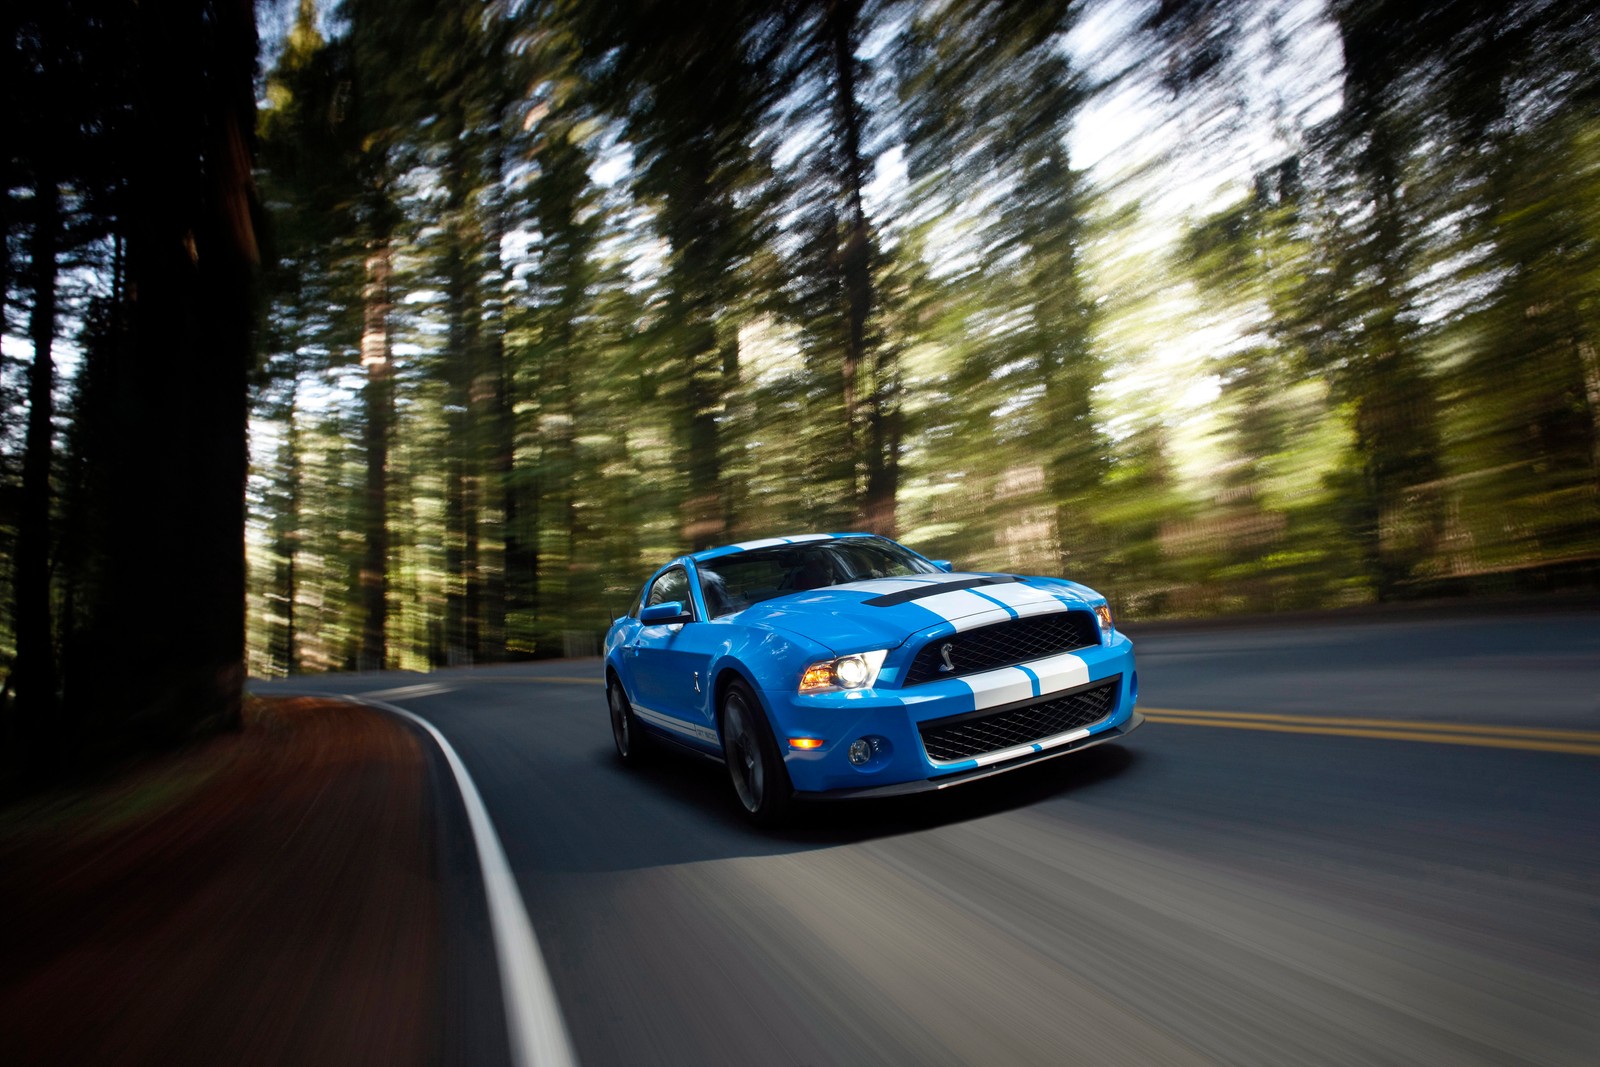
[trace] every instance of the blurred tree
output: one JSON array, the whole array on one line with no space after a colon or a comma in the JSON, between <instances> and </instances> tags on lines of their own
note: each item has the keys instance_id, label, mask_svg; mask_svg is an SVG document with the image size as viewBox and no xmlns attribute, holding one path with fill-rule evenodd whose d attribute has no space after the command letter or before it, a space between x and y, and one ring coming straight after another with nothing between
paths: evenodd
<instances>
[{"instance_id":1,"label":"blurred tree","mask_svg":"<svg viewBox=\"0 0 1600 1067\"><path fill-rule=\"evenodd\" d=\"M348 359L358 340L357 318L369 293L358 296L363 232L361 207L364 199L362 136L357 80L349 49L326 42L316 27L316 5L310 0L301 0L295 21L267 84L267 107L261 118L262 187L270 215L271 256L264 272L264 313L259 342L266 379L258 390L258 412L282 426L265 505L271 514L273 570L271 586L264 595L274 618L268 643L274 671L294 673L300 661L297 624L298 568L302 526L312 518L302 513L305 474L298 407L301 377L320 374ZM367 419L369 475L377 478L377 497L367 496L378 512L363 523L368 553L381 553L385 538L382 504L385 406L379 392L386 383L381 362L373 374ZM362 567L360 582L365 612L362 659L381 663L384 609L382 568Z\"/></svg>"},{"instance_id":2,"label":"blurred tree","mask_svg":"<svg viewBox=\"0 0 1600 1067\"><path fill-rule=\"evenodd\" d=\"M64 580L83 610L64 690L72 721L105 723L110 738L94 739L97 746L129 740L167 744L238 721L244 675L243 540L246 375L250 362L251 287L257 256L252 166L256 40L252 6L243 0L95 7L92 17L69 20L49 48L66 56L88 41L99 45L79 87L95 102L94 122L57 124L101 136L95 154L101 177L84 185L80 203L93 206L116 254L109 295L85 325L86 368L77 395L72 437L83 464L97 460L104 469L87 480L72 554L80 573ZM116 522L82 519L93 514L119 517Z\"/></svg>"},{"instance_id":3,"label":"blurred tree","mask_svg":"<svg viewBox=\"0 0 1600 1067\"><path fill-rule=\"evenodd\" d=\"M176 739L204 724L238 725L242 695L244 571L242 525L245 470L246 374L251 362L252 280L259 257L255 234L256 203L251 173L256 105L253 84L257 43L250 0L193 0L138 10L133 43L140 154L131 162L128 268L135 371L120 376L130 457L144 472L123 482L130 499L122 513L164 515L166 523L134 521L117 533L114 570L127 584L119 605L136 616L119 628L124 670L111 672L132 688L141 718L158 736ZM151 590L146 575L162 584Z\"/></svg>"},{"instance_id":4,"label":"blurred tree","mask_svg":"<svg viewBox=\"0 0 1600 1067\"><path fill-rule=\"evenodd\" d=\"M1504 564L1581 555L1592 542L1593 356L1593 128L1582 112L1592 27L1548 0L1489 5L1460 0L1412 11L1381 0L1343 0L1329 9L1182 0L1103 14L1144 34L1074 59L1078 5L766 0L697 13L669 4L346 2L327 97L358 133L316 172L346 188L336 157L352 158L364 192L330 208L346 252L300 272L323 288L281 298L273 358L300 358L304 389L262 393L261 412L279 426L256 499L302 513L257 535L299 549L309 664L493 658L574 650L637 585L640 557L793 527L905 526L921 545L995 566L1049 568L1124 585L1143 610L1189 613L1411 594L1451 567L1468 532ZM1100 92L1172 117L1182 143L1102 198L1066 148ZM1162 272L1162 204L1111 211L1139 183L1189 186L1191 153L1200 149L1257 175L1251 192L1187 233L1182 276ZM1310 125L1315 87L1286 87L1303 52L1333 40L1344 63L1331 121ZM1173 377L1173 357L1203 325L1227 340ZM343 372L362 350L365 381Z\"/></svg>"},{"instance_id":5,"label":"blurred tree","mask_svg":"<svg viewBox=\"0 0 1600 1067\"><path fill-rule=\"evenodd\" d=\"M14 611L17 657L13 678L19 721L25 726L27 743L44 765L55 769L64 756L59 722L57 662L51 604L51 472L53 448L54 384L53 346L57 327L56 310L57 261L62 225L56 160L40 159L31 206L31 234L28 253L32 305L28 324L33 353L28 390L28 415L19 508Z\"/></svg>"},{"instance_id":6,"label":"blurred tree","mask_svg":"<svg viewBox=\"0 0 1600 1067\"><path fill-rule=\"evenodd\" d=\"M271 616L274 623L268 639L269 670L274 674L291 675L299 672L301 665L297 621L297 598L299 593L298 556L306 519L303 509L303 467L301 434L296 406L298 393L296 380L291 377L282 408L282 440L276 459L278 476L265 503L271 515L271 549L275 564L267 600L274 609Z\"/></svg>"},{"instance_id":7,"label":"blurred tree","mask_svg":"<svg viewBox=\"0 0 1600 1067\"><path fill-rule=\"evenodd\" d=\"M1308 346L1321 327L1315 287L1306 283L1319 272L1312 219L1316 211L1301 176L1301 158L1296 155L1257 172L1247 196L1195 224L1181 239L1178 257L1204 298L1200 322L1231 321L1242 337L1216 360L1230 456L1222 478L1214 517L1232 533L1217 562L1241 586L1255 589L1246 599L1257 611L1312 604L1354 572L1360 555L1350 537L1338 535L1339 496L1352 491L1351 481L1325 450L1338 439L1337 420L1316 380ZM1314 455L1317 466L1305 468Z\"/></svg>"},{"instance_id":8,"label":"blurred tree","mask_svg":"<svg viewBox=\"0 0 1600 1067\"><path fill-rule=\"evenodd\" d=\"M26 334L33 352L26 387L26 420L15 515L16 549L12 579L17 656L7 687L15 692L19 743L29 752L28 767L45 776L60 770L80 739L78 706L63 706L59 648L72 639L75 607L58 610L60 600L78 589L80 573L59 567L70 540L75 561L84 557L83 543L58 523L62 456L57 442L56 351L63 302L76 299L85 286L80 275L103 265L106 236L112 229L118 178L103 158L118 148L113 129L125 100L124 68L118 59L123 13L96 4L22 4L7 14L8 42L17 64L7 70L8 123L14 136L6 146L6 297L0 311L9 307L13 277L29 294ZM13 248L21 252L24 266L12 275Z\"/></svg>"},{"instance_id":9,"label":"blurred tree","mask_svg":"<svg viewBox=\"0 0 1600 1067\"><path fill-rule=\"evenodd\" d=\"M586 216L589 158L577 143L573 123L546 119L545 137L536 151L540 171L531 188L534 219L541 235L541 260L530 309L537 342L532 349L541 445L539 456L540 493L529 502L537 508L545 553L546 579L538 581L537 598L546 618L540 628L547 643L555 637L556 623L575 604L573 582L582 553L580 522L581 486L594 484L581 477L578 437L587 413L583 404L586 356L580 324L589 304L590 253L595 225Z\"/></svg>"},{"instance_id":10,"label":"blurred tree","mask_svg":"<svg viewBox=\"0 0 1600 1067\"><path fill-rule=\"evenodd\" d=\"M1173 97L1183 97L1227 79L1232 73L1229 68L1243 37L1247 5L1231 0L1159 0L1144 20L1140 29L1154 38L1159 84Z\"/></svg>"},{"instance_id":11,"label":"blurred tree","mask_svg":"<svg viewBox=\"0 0 1600 1067\"><path fill-rule=\"evenodd\" d=\"M679 416L677 444L686 483L680 505L681 537L696 548L718 543L733 524L726 470L730 448L721 414L739 371L739 334L744 265L759 238L761 164L755 147L766 62L756 53L765 39L783 40L788 20L768 21L761 4L739 3L692 9L659 0L637 0L612 6L572 5L562 7L579 38L585 73L594 83L597 102L623 117L625 135L635 153L634 172L639 192L657 206L658 225L670 248L664 281L664 317L656 332L657 344L676 365L668 387Z\"/></svg>"},{"instance_id":12,"label":"blurred tree","mask_svg":"<svg viewBox=\"0 0 1600 1067\"><path fill-rule=\"evenodd\" d=\"M770 103L788 142L779 148L796 156L785 181L787 201L787 313L799 324L798 338L807 359L808 450L816 489L807 522L821 528L847 526L894 533L903 435L899 347L884 336L883 263L878 221L868 215L865 192L873 177L877 153L874 126L889 122L892 101L879 86L875 60L867 55L862 42L890 18L891 5L860 0L815 0L775 7L784 17L764 39L773 42Z\"/></svg>"},{"instance_id":13,"label":"blurred tree","mask_svg":"<svg viewBox=\"0 0 1600 1067\"><path fill-rule=\"evenodd\" d=\"M1327 149L1342 168L1343 185L1337 194L1344 243L1335 260L1336 288L1325 295L1339 325L1313 351L1354 406L1357 445L1363 458L1365 507L1359 533L1378 598L1391 599L1436 548L1445 516L1435 484L1441 473L1438 390L1422 355L1415 271L1421 220L1406 201L1406 168L1416 148L1416 98L1407 81L1406 65L1416 59L1423 9L1386 0L1351 0L1331 8L1344 51L1344 105L1328 131Z\"/></svg>"},{"instance_id":14,"label":"blurred tree","mask_svg":"<svg viewBox=\"0 0 1600 1067\"><path fill-rule=\"evenodd\" d=\"M974 268L954 280L977 288L971 303L973 339L966 404L982 424L965 427L968 441L994 440L1011 469L996 472L1020 522L1011 538L1023 537L1029 514L1041 516L1056 567L1081 574L1101 550L1093 499L1107 471L1108 446L1094 419L1092 394L1105 373L1094 343L1093 301L1082 275L1081 258L1087 235L1088 189L1068 160L1067 137L1088 90L1071 68L1064 42L1075 16L1068 4L1009 6L976 2L952 4L913 23L905 93L910 126L909 170L938 214L963 218Z\"/></svg>"},{"instance_id":15,"label":"blurred tree","mask_svg":"<svg viewBox=\"0 0 1600 1067\"><path fill-rule=\"evenodd\" d=\"M1434 156L1433 177L1439 216L1456 222L1434 257L1441 273L1470 298L1457 297L1446 335L1458 355L1453 382L1460 403L1450 452L1458 472L1448 484L1473 551L1450 562L1451 570L1526 568L1530 564L1558 563L1599 553L1596 451L1600 393L1595 367L1594 279L1600 258L1594 209L1595 159L1588 133L1600 78L1593 62L1593 22L1570 6L1529 0L1512 5L1447 5L1428 28L1439 61L1429 133L1453 150Z\"/></svg>"},{"instance_id":16,"label":"blurred tree","mask_svg":"<svg viewBox=\"0 0 1600 1067\"><path fill-rule=\"evenodd\" d=\"M395 406L393 292L396 285L438 287L446 351L418 368L437 376L447 389L443 413L452 425L437 461L446 473L446 619L436 655L445 660L497 659L504 651L504 597L497 457L509 452L502 421L498 297L492 281L499 275L494 192L497 184L506 89L504 9L472 3L395 5L344 0L362 135L365 193L360 207L365 239L365 283L361 362L365 371L364 452L368 458L362 586L365 605L361 662L377 667L388 661L385 637L389 612L389 453ZM394 263L400 220L393 186L420 175L444 196L430 220L413 220L423 231L419 277L402 278Z\"/></svg>"}]
</instances>

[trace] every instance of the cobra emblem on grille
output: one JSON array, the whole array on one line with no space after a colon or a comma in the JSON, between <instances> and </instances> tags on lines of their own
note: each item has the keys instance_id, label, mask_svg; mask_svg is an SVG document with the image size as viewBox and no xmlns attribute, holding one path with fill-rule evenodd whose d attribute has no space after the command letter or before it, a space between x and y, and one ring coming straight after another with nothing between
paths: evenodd
<instances>
[{"instance_id":1,"label":"cobra emblem on grille","mask_svg":"<svg viewBox=\"0 0 1600 1067\"><path fill-rule=\"evenodd\" d=\"M942 672L953 672L956 668L952 660L953 643L947 642L940 646L939 653L942 659L942 666L938 669Z\"/></svg>"}]
</instances>

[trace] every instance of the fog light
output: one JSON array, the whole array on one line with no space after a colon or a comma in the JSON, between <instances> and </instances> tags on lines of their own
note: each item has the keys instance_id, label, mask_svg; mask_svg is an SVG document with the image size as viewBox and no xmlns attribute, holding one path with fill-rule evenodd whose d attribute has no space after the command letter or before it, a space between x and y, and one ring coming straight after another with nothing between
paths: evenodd
<instances>
[{"instance_id":1,"label":"fog light","mask_svg":"<svg viewBox=\"0 0 1600 1067\"><path fill-rule=\"evenodd\" d=\"M850 744L848 751L848 759L853 765L860 766L868 762L872 754L872 747L866 739L858 739Z\"/></svg>"}]
</instances>

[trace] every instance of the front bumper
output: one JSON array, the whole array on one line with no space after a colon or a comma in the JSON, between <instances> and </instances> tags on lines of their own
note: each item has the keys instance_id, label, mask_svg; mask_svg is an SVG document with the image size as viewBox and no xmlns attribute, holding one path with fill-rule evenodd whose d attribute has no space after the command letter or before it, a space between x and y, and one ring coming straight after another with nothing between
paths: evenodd
<instances>
[{"instance_id":1,"label":"front bumper","mask_svg":"<svg viewBox=\"0 0 1600 1067\"><path fill-rule=\"evenodd\" d=\"M1101 729L1096 732L1082 731L1082 735L1057 746L973 769L936 778L855 788L848 788L817 792L796 790L795 797L805 800L836 800L907 795L944 789L968 783L1072 753L1126 736L1145 722L1143 715L1134 710L1122 725Z\"/></svg>"},{"instance_id":2,"label":"front bumper","mask_svg":"<svg viewBox=\"0 0 1600 1067\"><path fill-rule=\"evenodd\" d=\"M891 687L803 696L790 692L763 691L796 795L810 799L892 795L948 788L1125 736L1144 721L1134 711L1138 687L1131 642L1118 634L1107 644L999 669L900 689ZM1109 710L1095 722L1067 727L1043 736L998 741L993 749L939 759L931 759L920 728L925 724L976 719L981 726L991 713L1001 717L1109 684L1113 685ZM867 739L873 754L861 767L850 763L846 752L856 739ZM797 749L787 744L791 738L821 739L817 748Z\"/></svg>"}]
</instances>

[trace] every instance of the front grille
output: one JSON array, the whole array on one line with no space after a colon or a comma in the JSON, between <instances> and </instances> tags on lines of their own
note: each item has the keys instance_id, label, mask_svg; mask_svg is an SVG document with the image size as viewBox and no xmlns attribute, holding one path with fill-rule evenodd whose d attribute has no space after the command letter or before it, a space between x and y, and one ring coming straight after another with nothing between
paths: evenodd
<instances>
[{"instance_id":1,"label":"front grille","mask_svg":"<svg viewBox=\"0 0 1600 1067\"><path fill-rule=\"evenodd\" d=\"M1107 718L1115 709L1121 675L1093 687L998 712L973 713L921 723L918 728L928 756L935 761L955 761L1034 742L1065 732L1095 724Z\"/></svg>"},{"instance_id":2,"label":"front grille","mask_svg":"<svg viewBox=\"0 0 1600 1067\"><path fill-rule=\"evenodd\" d=\"M932 641L920 650L909 667L903 686L911 686L935 680L994 669L1099 644L1099 631L1094 615L1088 611L1073 610L1014 619L959 633L945 639ZM946 648L954 670L944 668Z\"/></svg>"}]
</instances>

